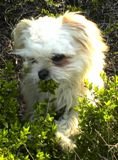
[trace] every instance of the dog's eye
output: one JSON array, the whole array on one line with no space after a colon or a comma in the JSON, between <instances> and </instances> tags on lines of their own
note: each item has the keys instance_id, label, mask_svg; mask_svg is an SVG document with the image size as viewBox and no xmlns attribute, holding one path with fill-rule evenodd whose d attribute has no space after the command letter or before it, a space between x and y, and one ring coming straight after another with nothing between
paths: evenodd
<instances>
[{"instance_id":1,"label":"dog's eye","mask_svg":"<svg viewBox=\"0 0 118 160\"><path fill-rule=\"evenodd\" d=\"M53 56L52 59L53 62L57 62L61 61L66 57L62 54L58 55L60 54Z\"/></svg>"},{"instance_id":2,"label":"dog's eye","mask_svg":"<svg viewBox=\"0 0 118 160\"><path fill-rule=\"evenodd\" d=\"M65 66L63 65L67 64L68 60L68 56L67 58L64 54L58 54L52 57L52 61L55 65L60 66Z\"/></svg>"},{"instance_id":3,"label":"dog's eye","mask_svg":"<svg viewBox=\"0 0 118 160\"><path fill-rule=\"evenodd\" d=\"M52 59L53 62L58 62L64 59L66 57L62 54L58 55L60 54L53 56Z\"/></svg>"}]
</instances>

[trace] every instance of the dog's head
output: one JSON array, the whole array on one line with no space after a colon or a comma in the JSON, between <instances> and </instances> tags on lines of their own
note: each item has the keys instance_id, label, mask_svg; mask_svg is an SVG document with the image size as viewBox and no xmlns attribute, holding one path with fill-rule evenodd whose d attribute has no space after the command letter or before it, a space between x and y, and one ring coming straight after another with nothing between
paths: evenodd
<instances>
[{"instance_id":1,"label":"dog's head","mask_svg":"<svg viewBox=\"0 0 118 160\"><path fill-rule=\"evenodd\" d=\"M33 80L37 82L41 79L42 80L52 79L59 83L67 82L71 83L79 79L81 80L84 76L94 65L94 64L98 63L99 59L103 59L103 53L107 48L102 39L101 34L95 23L88 20L83 16L76 13L65 13L64 15L57 18L47 17L41 17L35 20L35 19L30 20L26 19L20 21L16 26L13 32L14 39L15 53L23 57L25 60L29 69L28 76L31 76Z\"/></svg>"}]
</instances>

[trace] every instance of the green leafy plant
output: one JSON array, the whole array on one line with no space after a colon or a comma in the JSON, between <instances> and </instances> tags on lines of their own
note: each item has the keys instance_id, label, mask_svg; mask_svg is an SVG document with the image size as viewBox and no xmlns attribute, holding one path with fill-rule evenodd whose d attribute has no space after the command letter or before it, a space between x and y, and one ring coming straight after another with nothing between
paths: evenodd
<instances>
[{"instance_id":1,"label":"green leafy plant","mask_svg":"<svg viewBox=\"0 0 118 160\"><path fill-rule=\"evenodd\" d=\"M118 119L116 115L118 114L118 94L117 90L118 82L118 77L116 76L112 77L112 80L108 79L104 74L103 78L106 84L105 88L98 90L98 87L94 88L94 98L95 104L93 103L85 97L83 98L79 98L79 107L77 107L77 109L79 113L79 121L81 128L81 132L79 136L78 137L78 143L77 141L78 146L79 156L85 160L104 159L108 160L117 159L118 157L118 129L117 127L118 123ZM90 84L90 90L93 89Z\"/></svg>"},{"instance_id":2,"label":"green leafy plant","mask_svg":"<svg viewBox=\"0 0 118 160\"><path fill-rule=\"evenodd\" d=\"M55 91L58 86L58 83L51 79L52 80L45 80L47 81L43 80L39 81L39 88L40 88L42 92L48 92L52 94L55 94Z\"/></svg>"},{"instance_id":3,"label":"green leafy plant","mask_svg":"<svg viewBox=\"0 0 118 160\"><path fill-rule=\"evenodd\" d=\"M66 151L62 151L58 144L58 140L55 138L56 126L54 122L54 118L56 114L53 109L47 111L48 104L49 102L47 100L41 103L37 103L34 107L35 111L33 116L33 120L23 122L19 120L18 113L19 107L17 97L19 96L18 91L18 84L14 78L14 70L12 62L8 62L5 67L0 74L1 79L0 80L0 106L1 110L0 115L0 159L3 160L53 160L51 159L58 160L60 159L65 160L79 159L88 160L95 160L103 159L110 160L117 159L118 155L118 127L117 129L118 121L118 94L117 90L118 82L118 77L116 76L112 77L112 79L108 79L106 76L102 76L106 84L104 89L98 90L98 88L94 88L94 100L96 103L96 105L89 100L85 97L79 98L79 106L75 107L76 111L80 113L78 118L81 131L77 137L77 147L72 154ZM49 81L46 86L51 91L52 95L57 86L53 81ZM47 91L45 87L45 83L41 82L40 87L42 86L43 92ZM89 90L93 89L92 85L88 85Z\"/></svg>"}]
</instances>

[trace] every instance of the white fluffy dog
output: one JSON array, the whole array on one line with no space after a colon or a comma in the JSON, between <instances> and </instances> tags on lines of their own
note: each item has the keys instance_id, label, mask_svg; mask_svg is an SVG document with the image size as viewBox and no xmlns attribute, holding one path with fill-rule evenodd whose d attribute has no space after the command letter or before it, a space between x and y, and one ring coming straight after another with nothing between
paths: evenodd
<instances>
[{"instance_id":1,"label":"white fluffy dog","mask_svg":"<svg viewBox=\"0 0 118 160\"><path fill-rule=\"evenodd\" d=\"M15 53L23 57L26 61L29 72L25 74L21 84L22 92L27 108L27 113L31 114L33 109L32 108L33 104L37 101L41 101L49 96L47 95L49 94L39 91L38 84L40 80L46 80L51 79L55 81L59 84L58 88L56 90L56 97L55 104L57 114L64 107L64 112L62 116L56 121L57 129L56 136L60 138L60 143L63 148L73 149L75 145L70 137L78 133L78 115L74 108L77 103L78 96L86 95L91 98L89 93L84 85L84 79L96 86L101 87L103 86L103 82L100 76L100 72L103 70L104 62L104 54L107 50L107 47L102 38L101 33L96 24L90 21L83 16L78 13L68 13L67 11L64 15L57 18L51 17L41 17L35 20L35 19L30 20L26 19L21 20L16 26L13 32L14 38Z\"/></svg>"}]
</instances>

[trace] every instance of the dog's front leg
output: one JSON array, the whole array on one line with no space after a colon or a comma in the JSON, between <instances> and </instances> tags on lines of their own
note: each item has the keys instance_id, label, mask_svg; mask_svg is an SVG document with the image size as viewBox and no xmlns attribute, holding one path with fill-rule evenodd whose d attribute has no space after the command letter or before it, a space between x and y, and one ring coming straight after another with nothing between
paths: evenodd
<instances>
[{"instance_id":1,"label":"dog's front leg","mask_svg":"<svg viewBox=\"0 0 118 160\"><path fill-rule=\"evenodd\" d=\"M57 138L59 138L60 144L64 150L65 149L73 150L76 146L72 140L71 141L70 136L74 136L74 135L78 134L79 130L78 132L78 113L73 110L70 111L65 113L64 113L63 117L57 121L56 122L57 126L57 130L56 134Z\"/></svg>"}]
</instances>

